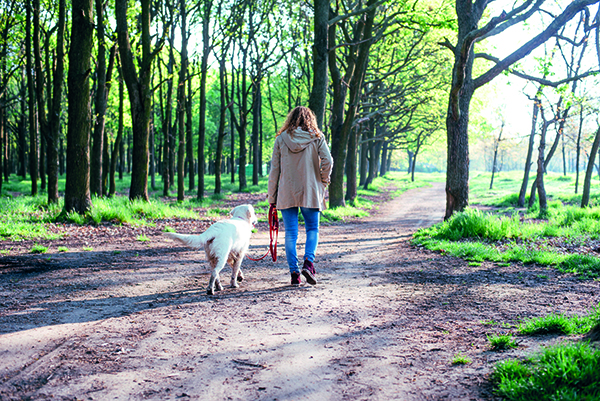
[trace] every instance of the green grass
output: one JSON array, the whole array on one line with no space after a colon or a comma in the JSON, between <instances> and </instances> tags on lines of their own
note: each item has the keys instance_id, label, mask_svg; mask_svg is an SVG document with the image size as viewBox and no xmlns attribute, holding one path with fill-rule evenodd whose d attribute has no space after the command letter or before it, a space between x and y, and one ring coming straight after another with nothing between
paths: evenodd
<instances>
[{"instance_id":1,"label":"green grass","mask_svg":"<svg viewBox=\"0 0 600 401\"><path fill-rule=\"evenodd\" d=\"M460 353L458 353L453 356L452 363L454 365L462 365L469 364L472 362L471 359L466 356L465 356Z\"/></svg>"},{"instance_id":2,"label":"green grass","mask_svg":"<svg viewBox=\"0 0 600 401\"><path fill-rule=\"evenodd\" d=\"M137 241L142 242L149 242L150 240L146 235L142 234L143 235L139 235L136 239Z\"/></svg>"},{"instance_id":3,"label":"green grass","mask_svg":"<svg viewBox=\"0 0 600 401\"><path fill-rule=\"evenodd\" d=\"M517 207L518 192L519 193L523 177L523 171L498 172L495 176L493 189L489 191L489 186L491 177L491 173L487 172L471 172L470 177L469 186L471 203L503 207ZM578 194L575 194L575 173L570 173L565 176L561 173L549 172L544 177L544 185L548 195L552 200L559 201L565 204L579 205L581 200L582 186L585 173L580 172L579 181ZM600 205L600 186L598 186L598 175L595 173L592 179L590 202L591 204ZM532 184L535 179L535 172L530 175L527 190L527 202Z\"/></svg>"},{"instance_id":4,"label":"green grass","mask_svg":"<svg viewBox=\"0 0 600 401\"><path fill-rule=\"evenodd\" d=\"M542 317L537 318L527 319L519 324L519 332L525 335L554 334L563 334L567 335L576 334L586 334L600 319L600 304L587 314L583 316L574 315L570 316L563 314L552 313Z\"/></svg>"},{"instance_id":5,"label":"green grass","mask_svg":"<svg viewBox=\"0 0 600 401\"><path fill-rule=\"evenodd\" d=\"M48 251L48 247L37 244L36 244L31 248L30 253L39 254L45 253Z\"/></svg>"},{"instance_id":6,"label":"green grass","mask_svg":"<svg viewBox=\"0 0 600 401\"><path fill-rule=\"evenodd\" d=\"M181 203L172 198L162 199L162 183L157 175L155 191L149 188L150 202L130 201L126 195L131 177L125 173L124 180L117 180L117 194L123 194L112 198L101 198L93 197L91 210L83 215L75 213L61 214L64 203L62 199L56 204L48 205L44 190L36 197L17 195L27 195L31 190L31 182L12 176L8 183L3 183L3 193L0 197L0 239L15 241L26 239L43 239L52 240L60 238L61 234L49 229L49 223L70 223L79 225L104 223L154 226L158 220L177 218L188 219L200 219L199 209L206 209L206 217L221 218L229 215L230 209L222 206L224 198L235 198L239 183L230 184L228 176L223 176L222 194L214 195L214 176L205 176L205 197L199 201L196 197L197 190L187 192L188 197ZM440 180L443 175L418 173L414 183L406 173L391 172L384 177L377 177L367 190L362 188L358 190L359 197L345 207L325 210L322 216L323 222L342 221L351 218L365 217L376 205L368 196L378 196L392 188L396 189L394 196L410 188L427 185L427 180ZM267 176L259 178L259 184L255 186L250 185L244 192L267 192ZM265 222L269 204L265 201L259 201L255 208L260 220ZM64 191L64 175L59 179L59 191ZM165 231L174 230L169 227L165 227Z\"/></svg>"},{"instance_id":7,"label":"green grass","mask_svg":"<svg viewBox=\"0 0 600 401\"><path fill-rule=\"evenodd\" d=\"M512 348L516 348L518 346L516 342L513 337L513 335L509 333L510 334L499 334L487 335L487 338L490 343L490 346L493 351L500 351L507 350Z\"/></svg>"},{"instance_id":8,"label":"green grass","mask_svg":"<svg viewBox=\"0 0 600 401\"><path fill-rule=\"evenodd\" d=\"M556 266L562 272L579 274L584 278L593 278L600 277L600 258L583 254L566 254L547 245L548 239L561 238L561 243L582 244L600 238L600 206L583 209L573 206L564 206L558 204L549 210L547 221L529 220L534 216L526 216L524 221L516 214L509 216L499 215L468 208L463 212L455 214L448 220L431 227L419 230L414 234L413 243L473 262L481 262L485 260L504 263L509 262L536 263L541 265Z\"/></svg>"},{"instance_id":9,"label":"green grass","mask_svg":"<svg viewBox=\"0 0 600 401\"><path fill-rule=\"evenodd\" d=\"M495 385L497 394L507 400L516 401L543 400L560 400L571 401L600 399L600 350L593 348L587 343L579 343L577 344L563 344L544 349L540 354L523 361L511 359L499 363L495 366L492 376L492 380Z\"/></svg>"}]
</instances>

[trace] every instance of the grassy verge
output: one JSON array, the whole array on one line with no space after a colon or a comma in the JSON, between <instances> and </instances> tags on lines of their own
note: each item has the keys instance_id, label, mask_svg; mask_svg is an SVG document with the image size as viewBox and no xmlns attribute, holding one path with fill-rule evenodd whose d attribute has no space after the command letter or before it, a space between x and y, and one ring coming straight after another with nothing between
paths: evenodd
<instances>
[{"instance_id":1,"label":"grassy verge","mask_svg":"<svg viewBox=\"0 0 600 401\"><path fill-rule=\"evenodd\" d=\"M471 203L492 206L504 207L510 209L517 206L517 200L523 177L523 171L500 172L495 175L493 190L489 189L491 173L485 172L476 172L471 174L471 178L469 182ZM563 204L576 205L580 204L583 185L584 174L580 173L578 185L577 184L578 194L575 193L576 181L575 173L566 174L550 172L544 176L544 183L549 197L553 200L562 202ZM590 202L593 205L600 205L600 186L598 186L598 177L595 173L592 180ZM530 191L536 175L532 174L529 179L526 199L528 200Z\"/></svg>"},{"instance_id":2,"label":"grassy verge","mask_svg":"<svg viewBox=\"0 0 600 401\"><path fill-rule=\"evenodd\" d=\"M584 334L590 331L595 324L600 321L600 305L590 311L587 315L581 316L576 315L570 316L563 314L552 313L548 315L539 318L527 319L520 323L518 329L521 334L528 335L551 334L562 334L566 335L579 334Z\"/></svg>"},{"instance_id":3,"label":"grassy verge","mask_svg":"<svg viewBox=\"0 0 600 401\"><path fill-rule=\"evenodd\" d=\"M222 200L229 196L235 196L237 189L236 184L224 183L222 195L210 195L214 189L214 176L207 176L205 180L205 198L199 201L193 196L188 197L184 202L177 202L170 198L160 198L161 191L150 191L151 197L149 202L131 201L125 196L116 196L112 198L93 198L91 211L83 215L72 213L62 216L63 201L49 206L43 192L34 197L20 195L30 191L30 181L20 180L13 176L11 181L4 184L4 196L0 197L0 239L14 240L29 239L43 239L52 240L61 237L55 230L49 230L50 223L98 224L104 222L115 224L154 225L157 220L174 218L189 219L200 219L198 211L204 208L206 217L219 218L229 215L230 209L222 206ZM372 209L376 207L376 198L388 192L390 188L395 188L394 197L408 189L426 185L429 178L429 174L420 174L415 182L411 182L407 174L391 172L384 177L377 177L368 190L359 189L359 197L345 207L325 210L322 216L322 222L343 221L349 218L359 218L367 216ZM249 186L243 191L250 193L267 193L267 177L262 177L257 186ZM269 205L267 201L256 202L255 208L260 220L265 221ZM130 177L126 175L124 181L118 181L117 193L126 193ZM187 191L194 196L196 191ZM162 185L158 178L157 187ZM64 186L64 176L60 185ZM434 180L440 178L435 175Z\"/></svg>"},{"instance_id":4,"label":"grassy verge","mask_svg":"<svg viewBox=\"0 0 600 401\"><path fill-rule=\"evenodd\" d=\"M501 362L496 365L492 375L492 379L496 386L497 394L508 400L520 401L539 400L600 400L600 351L586 343L578 343L576 344L563 344L544 349L541 353L523 361L512 359Z\"/></svg>"},{"instance_id":5,"label":"grassy verge","mask_svg":"<svg viewBox=\"0 0 600 401\"><path fill-rule=\"evenodd\" d=\"M470 208L464 212L455 214L451 219L429 228L419 230L414 236L413 242L426 248L477 262L482 261L536 263L542 265L557 266L561 271L579 274L588 278L600 277L600 258L586 254L585 244L600 239L600 207L583 209L573 206L557 205L550 209L548 221L535 220L533 215L520 217L516 214L509 217L495 215ZM564 251L568 248L572 253Z\"/></svg>"}]
</instances>

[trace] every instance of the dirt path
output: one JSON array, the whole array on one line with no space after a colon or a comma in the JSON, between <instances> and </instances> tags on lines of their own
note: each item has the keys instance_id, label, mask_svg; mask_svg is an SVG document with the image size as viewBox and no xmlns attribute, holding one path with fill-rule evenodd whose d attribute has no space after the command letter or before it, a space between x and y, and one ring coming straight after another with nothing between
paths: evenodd
<instances>
[{"instance_id":1,"label":"dirt path","mask_svg":"<svg viewBox=\"0 0 600 401\"><path fill-rule=\"evenodd\" d=\"M278 263L244 261L246 280L238 290L227 289L212 298L205 295L207 278L203 254L175 246L156 231L148 244L112 242L96 252L38 256L23 255L0 260L0 400L23 399L106 400L110 399L279 400L382 400L493 399L487 377L495 360L530 352L557 338L521 338L521 348L501 355L487 349L486 333L512 330L483 322L515 323L519 317L537 316L552 311L580 313L599 303L600 282L584 282L547 268L486 264L470 267L467 262L412 247L408 241L415 229L441 221L444 208L443 184L412 191L384 205L372 218L353 224L322 226L316 266L320 284L291 288L282 249ZM258 255L269 241L264 230L253 237L252 254ZM453 366L450 361L458 351L472 360L470 365Z\"/></svg>"}]
</instances>

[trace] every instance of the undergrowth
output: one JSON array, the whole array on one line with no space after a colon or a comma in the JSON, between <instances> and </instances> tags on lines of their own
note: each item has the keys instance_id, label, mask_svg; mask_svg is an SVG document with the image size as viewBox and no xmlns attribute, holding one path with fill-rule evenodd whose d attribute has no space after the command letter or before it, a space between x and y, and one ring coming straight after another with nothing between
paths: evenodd
<instances>
[{"instance_id":1,"label":"undergrowth","mask_svg":"<svg viewBox=\"0 0 600 401\"><path fill-rule=\"evenodd\" d=\"M62 212L64 204L62 197L57 204L49 204L42 190L38 196L17 196L19 191L26 192L30 190L30 181L13 178L9 183L5 183L5 193L0 198L0 238L14 241L26 239L42 239L51 240L60 238L61 234L49 229L51 223L59 224L70 223L79 225L108 223L115 224L148 225L153 226L157 220L177 218L188 219L200 219L199 209L206 209L206 216L218 219L229 216L230 208L222 206L225 198L235 196L236 186L228 182L223 184L223 193L209 196L214 184L214 176L206 176L205 190L206 196L200 200L195 197L188 197L182 202L175 201L171 198L158 198L159 191L150 191L151 197L148 202L138 200L130 201L127 196L119 195L111 198L93 197L91 210L84 214ZM378 196L392 188L396 189L392 196L397 195L403 191L415 187L428 185L422 177L411 183L409 175L396 172L389 172L386 176L377 178L370 184L368 189L358 189L358 197L344 207L325 210L322 215L322 222L343 221L350 218L359 218L367 216L376 206L376 201L369 200L369 196ZM266 221L269 205L267 201L256 202L255 208L259 221ZM249 186L243 192L267 192L267 177L260 177L258 186ZM123 181L118 181L117 193L125 190L130 176L126 176ZM418 176L430 177L420 173ZM158 180L157 187L162 185ZM435 179L441 178L436 175Z\"/></svg>"},{"instance_id":2,"label":"undergrowth","mask_svg":"<svg viewBox=\"0 0 600 401\"><path fill-rule=\"evenodd\" d=\"M497 394L507 400L516 401L543 400L564 400L568 401L585 400L600 400L600 351L584 342L573 344L562 344L544 349L541 353L525 360L510 359L498 363L495 367L492 375L492 379L496 387Z\"/></svg>"},{"instance_id":3,"label":"undergrowth","mask_svg":"<svg viewBox=\"0 0 600 401\"><path fill-rule=\"evenodd\" d=\"M530 218L521 219L516 213L511 216L496 215L469 208L453 215L450 219L429 228L421 229L414 234L413 243L435 250L472 261L481 262L485 260L497 262L517 262L556 266L563 272L580 274L584 277L593 278L600 276L600 258L584 254L567 254L555 251L550 247L543 245L546 238L563 238L572 242L582 243L600 238L600 207L582 209L574 206L564 206L560 205L549 210L549 217L547 221L534 220Z\"/></svg>"},{"instance_id":4,"label":"undergrowth","mask_svg":"<svg viewBox=\"0 0 600 401\"><path fill-rule=\"evenodd\" d=\"M564 314L552 313L542 317L527 319L520 323L518 329L521 334L528 335L551 334L562 334L566 335L579 334L584 334L590 331L595 324L600 321L600 304L594 308L587 314L583 316L576 315L568 316Z\"/></svg>"}]
</instances>

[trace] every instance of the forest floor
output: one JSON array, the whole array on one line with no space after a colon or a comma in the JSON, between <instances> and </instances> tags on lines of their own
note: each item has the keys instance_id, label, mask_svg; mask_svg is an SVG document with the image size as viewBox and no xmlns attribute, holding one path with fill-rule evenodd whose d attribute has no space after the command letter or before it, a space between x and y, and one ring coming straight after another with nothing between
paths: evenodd
<instances>
[{"instance_id":1,"label":"forest floor","mask_svg":"<svg viewBox=\"0 0 600 401\"><path fill-rule=\"evenodd\" d=\"M56 226L68 233L63 240L40 242L50 248L47 254L35 255L26 253L33 243L3 241L0 246L12 248L9 255L0 258L0 400L26 399L87 400L189 399L194 400L470 400L494 399L489 377L495 361L529 354L550 343L566 340L559 336L518 337L519 348L501 353L490 351L486 334L516 331L514 324L521 318L539 316L552 312L583 313L600 302L600 281L584 281L551 268L514 264L506 268L490 262L471 267L468 262L410 245L411 234L420 227L431 225L442 220L445 196L442 184L411 190L397 198L381 203L371 217L348 223L322 226L316 266L319 284L291 288L280 234L279 261L243 262L246 279L238 290L228 288L212 297L205 294L208 276L204 253L180 247L160 234L165 223L181 232L203 232L208 222L170 221L143 228L102 225L94 227ZM268 243L268 230L263 222L251 242L251 256L262 254ZM459 353L471 359L471 364L452 366L452 357ZM73 249L89 247L94 250L57 253L58 245ZM259 200L240 194L231 204ZM150 241L135 241L143 233ZM221 273L226 283L230 270Z\"/></svg>"}]
</instances>

